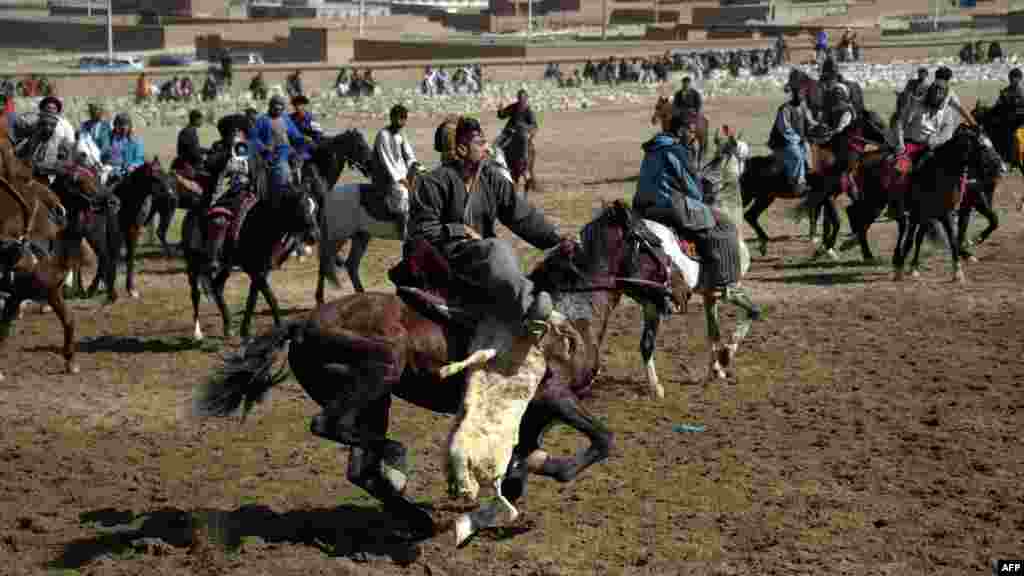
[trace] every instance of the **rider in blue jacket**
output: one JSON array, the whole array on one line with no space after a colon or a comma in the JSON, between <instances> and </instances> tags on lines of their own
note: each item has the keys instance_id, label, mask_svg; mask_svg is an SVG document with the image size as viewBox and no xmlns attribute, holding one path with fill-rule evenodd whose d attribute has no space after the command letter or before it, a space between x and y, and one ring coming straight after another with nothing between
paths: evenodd
<instances>
[{"instance_id":1,"label":"rider in blue jacket","mask_svg":"<svg viewBox=\"0 0 1024 576\"><path fill-rule=\"evenodd\" d=\"M270 99L268 114L259 116L249 137L249 142L255 148L253 152L261 155L269 164L270 187L278 192L285 189L290 185L291 173L289 158L294 151L292 147L313 139L304 136L284 111L286 106L284 98L276 94Z\"/></svg>"},{"instance_id":2,"label":"rider in blue jacket","mask_svg":"<svg viewBox=\"0 0 1024 576\"><path fill-rule=\"evenodd\" d=\"M304 180L310 176L314 167L311 162L313 151L322 139L323 132L313 113L308 110L309 100L306 96L299 94L292 99L292 104L294 111L289 117L293 123L306 139L294 148L301 163L302 179Z\"/></svg>"},{"instance_id":3,"label":"rider in blue jacket","mask_svg":"<svg viewBox=\"0 0 1024 576\"><path fill-rule=\"evenodd\" d=\"M113 175L122 176L132 171L136 168L144 164L145 160L142 141L134 135L131 118L127 113L119 113L115 118L113 126L113 132L108 149L101 152L103 161L114 168Z\"/></svg>"}]
</instances>

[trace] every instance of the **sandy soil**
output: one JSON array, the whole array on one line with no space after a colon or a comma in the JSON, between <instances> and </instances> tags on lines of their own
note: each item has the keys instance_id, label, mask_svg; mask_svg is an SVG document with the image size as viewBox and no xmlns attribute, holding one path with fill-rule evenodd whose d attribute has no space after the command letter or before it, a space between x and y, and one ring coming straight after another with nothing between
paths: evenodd
<instances>
[{"instance_id":1,"label":"sandy soil","mask_svg":"<svg viewBox=\"0 0 1024 576\"><path fill-rule=\"evenodd\" d=\"M60 374L60 326L54 317L29 310L0 356L7 378L0 390L0 574L524 574L986 574L992 557L1019 557L1024 547L1024 457L1020 413L1024 406L1024 344L1020 338L1023 217L1011 210L1011 193L1024 191L1016 174L997 198L1003 225L967 270L967 286L952 285L949 258L937 251L918 281L894 283L888 265L862 265L853 251L837 264L809 262L806 226L786 219L784 205L774 206L763 219L774 241L766 258L756 257L746 284L768 311L741 349L736 380L707 386L686 379L684 366L702 372L706 353L701 305L663 324L656 360L669 397L660 403L645 398L639 349L640 309L625 305L614 316L604 350L604 368L588 406L618 434L614 455L570 485L534 480L515 526L485 533L464 550L453 551L451 533L414 546L394 539L390 518L344 478L345 450L308 434L309 419L318 409L291 380L241 426L236 419L197 423L184 415L192 391L236 342L191 344L190 306L182 261L142 254L141 301L124 299L108 310L93 302L75 302L82 374ZM535 200L566 226L580 227L603 201L631 194L649 124L648 109L630 108L546 115L537 168L545 186ZM392 413L392 435L409 445L414 470L409 493L437 506L439 518L450 516L440 461L449 422L398 401ZM777 100L754 98L711 103L711 119L741 127L751 143L762 143ZM291 261L272 280L290 317L312 308L315 266ZM364 282L389 291L383 271L398 259L396 243L377 240L363 262ZM548 437L552 453L572 452L583 440L559 426ZM422 156L431 160L432 123L417 121L411 132ZM879 223L871 238L882 255L890 254L896 226ZM150 152L172 153L173 133L144 133ZM221 333L215 307L204 301L202 321L207 334ZM229 282L230 304L239 312L246 283L239 277ZM704 433L673 432L674 424L706 425ZM262 306L258 331L272 324Z\"/></svg>"}]
</instances>

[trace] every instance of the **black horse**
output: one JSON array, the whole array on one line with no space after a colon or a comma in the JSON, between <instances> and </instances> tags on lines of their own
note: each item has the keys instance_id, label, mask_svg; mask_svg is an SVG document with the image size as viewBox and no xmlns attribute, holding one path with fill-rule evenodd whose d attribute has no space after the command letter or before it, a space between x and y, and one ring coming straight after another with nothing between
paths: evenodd
<instances>
[{"instance_id":1,"label":"black horse","mask_svg":"<svg viewBox=\"0 0 1024 576\"><path fill-rule=\"evenodd\" d=\"M963 282L963 274L960 266L958 237L952 223L952 214L963 198L961 183L973 164L983 170L996 155L991 143L980 130L962 124L951 139L936 149L933 156L922 165L912 177L917 181L904 187L888 182L891 168L884 152L878 151L866 155L864 161L864 189L860 197L850 208L850 218L865 260L873 262L874 258L867 241L867 230L887 206L898 223L898 235L893 258L897 279L902 279L904 262L911 248L917 246L911 266L913 276L917 275L921 242L926 231L924 224L931 220L939 221L949 241L953 257L955 280Z\"/></svg>"},{"instance_id":2,"label":"black horse","mask_svg":"<svg viewBox=\"0 0 1024 576\"><path fill-rule=\"evenodd\" d=\"M266 164L256 155L249 158L251 164L251 185L258 200L246 216L238 233L237 241L228 237L223 247L224 256L238 266L250 277L250 287L245 312L240 331L243 338L247 338L258 294L262 294L270 307L276 326L281 324L280 308L269 283L269 273L283 243L295 233L315 242L319 237L315 202L306 187L290 187L285 191L275 191L268 185ZM200 282L209 287L209 295L220 309L226 339L232 335L230 316L224 297L224 288L233 266L226 266L211 279L208 270L210 259L202 240L205 236L199 227L208 220L197 213L207 207L203 203L198 208L188 211L182 226L182 240L194 312L194 339L203 339L199 316ZM223 154L212 162L212 174L221 175L227 162L227 155ZM224 150L235 143L231 138Z\"/></svg>"},{"instance_id":3,"label":"black horse","mask_svg":"<svg viewBox=\"0 0 1024 576\"><path fill-rule=\"evenodd\" d=\"M115 238L101 238L102 229L88 230L87 239L93 247L98 247L103 241L113 240L114 244L108 248L116 263L119 259L123 247L126 266L126 290L132 298L139 298L139 293L135 287L135 258L142 230L152 217L152 204L173 194L169 177L163 170L158 158L154 157L152 161L147 162L127 174L110 188L110 193L117 199L119 207L116 224L117 233ZM112 300L117 299L117 292L112 279L106 286ZM95 294L100 278L97 274L86 294ZM81 276L75 280L80 284Z\"/></svg>"}]
</instances>

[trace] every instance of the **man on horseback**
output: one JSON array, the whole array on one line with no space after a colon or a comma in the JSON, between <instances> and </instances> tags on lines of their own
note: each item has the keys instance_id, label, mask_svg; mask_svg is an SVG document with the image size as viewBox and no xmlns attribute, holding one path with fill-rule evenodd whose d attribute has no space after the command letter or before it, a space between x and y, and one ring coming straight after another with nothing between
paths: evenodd
<instances>
[{"instance_id":1,"label":"man on horseback","mask_svg":"<svg viewBox=\"0 0 1024 576\"><path fill-rule=\"evenodd\" d=\"M519 260L510 244L496 237L495 224L499 221L524 240L539 249L548 249L566 242L567 248L575 242L560 236L555 226L520 194L516 194L511 184L486 162L487 144L482 128L476 119L464 117L458 121L456 132L456 158L419 178L411 203L409 234L410 241L422 240L436 248L448 262L457 280L457 292L467 300L464 304L477 308L487 315L500 314L509 322L522 323L527 330L538 328L537 323L546 324L553 310L553 301L545 291L534 292L534 285L521 271Z\"/></svg>"},{"instance_id":2,"label":"man on horseback","mask_svg":"<svg viewBox=\"0 0 1024 576\"><path fill-rule=\"evenodd\" d=\"M30 160L37 175L46 176L55 174L63 163L73 158L73 152L76 140L74 131L69 122L61 116L62 104L58 98L49 96L40 101L38 118L29 132L29 136L21 141L16 148L16 155L20 158ZM19 134L23 131L19 127Z\"/></svg>"},{"instance_id":3,"label":"man on horseback","mask_svg":"<svg viewBox=\"0 0 1024 576\"><path fill-rule=\"evenodd\" d=\"M1001 125L1005 132L1007 145L1006 146L1007 153L1015 164L1020 165L1022 152L1024 152L1024 133L1017 135L1024 122L1024 86L1021 81L1024 76L1020 68L1013 68L1009 74L1009 85L1001 90L996 106L1002 121Z\"/></svg>"},{"instance_id":4,"label":"man on horseback","mask_svg":"<svg viewBox=\"0 0 1024 576\"><path fill-rule=\"evenodd\" d=\"M780 161L784 173L791 186L799 194L805 193L807 165L810 155L807 137L808 129L818 124L804 101L807 95L807 88L793 82L793 76L785 88L790 94L790 100L779 107L770 135L768 144Z\"/></svg>"},{"instance_id":5,"label":"man on horseback","mask_svg":"<svg viewBox=\"0 0 1024 576\"><path fill-rule=\"evenodd\" d=\"M201 111L194 109L190 111L188 125L179 132L177 143L177 152L176 157L172 163L171 168L177 179L180 186L197 195L202 195L202 189L196 181L199 172L204 171L205 161L211 150L201 147L197 129L202 126L203 116Z\"/></svg>"},{"instance_id":6,"label":"man on horseback","mask_svg":"<svg viewBox=\"0 0 1024 576\"><path fill-rule=\"evenodd\" d=\"M846 80L839 71L835 62L832 58L828 58L823 65L819 80L823 83L824 94L826 98L824 103L826 112L835 104L829 101L834 94L832 87L838 84L845 86L847 90L847 100L852 106L855 113L862 117L865 115L865 111L862 91L859 85L855 82Z\"/></svg>"},{"instance_id":7,"label":"man on horseback","mask_svg":"<svg viewBox=\"0 0 1024 576\"><path fill-rule=\"evenodd\" d=\"M127 112L121 112L116 115L113 126L113 132L109 149L101 154L102 162L114 168L108 181L109 186L143 164L145 160L142 141L134 135L131 118Z\"/></svg>"},{"instance_id":8,"label":"man on horseback","mask_svg":"<svg viewBox=\"0 0 1024 576\"><path fill-rule=\"evenodd\" d=\"M399 236L404 241L409 218L409 172L418 164L412 147L402 131L407 121L408 111L402 104L395 104L390 111L390 124L378 132L374 145L375 169L374 181L379 193L384 196L388 210L397 223Z\"/></svg>"},{"instance_id":9,"label":"man on horseback","mask_svg":"<svg viewBox=\"0 0 1024 576\"><path fill-rule=\"evenodd\" d=\"M110 123L106 118L107 111L101 102L93 102L88 105L90 117L87 121L83 122L79 130L79 135L88 135L96 145L102 155L102 152L109 149L112 136L112 127Z\"/></svg>"},{"instance_id":10,"label":"man on horseback","mask_svg":"<svg viewBox=\"0 0 1024 576\"><path fill-rule=\"evenodd\" d=\"M305 142L312 142L312 137L304 136L288 115L284 114L286 105L284 98L275 94L270 100L267 114L259 117L248 139L255 152L263 157L269 166L270 185L276 194L286 189L291 185L291 170L289 158L295 151L293 147Z\"/></svg>"},{"instance_id":11,"label":"man on horseback","mask_svg":"<svg viewBox=\"0 0 1024 576\"><path fill-rule=\"evenodd\" d=\"M824 120L830 131L831 136L830 143L834 158L834 164L830 173L826 177L826 193L831 197L836 190L842 189L844 178L848 184L847 191L851 199L855 201L859 195L851 169L856 165L856 150L851 145L849 131L859 116L850 101L850 96L846 85L838 82L831 86L833 106L826 111Z\"/></svg>"},{"instance_id":12,"label":"man on horseback","mask_svg":"<svg viewBox=\"0 0 1024 576\"><path fill-rule=\"evenodd\" d=\"M904 110L899 120L893 128L896 156L905 155L912 161L911 174L915 173L933 156L934 150L952 138L959 123L949 98L947 83L937 73L935 81L929 86L925 99L921 101L912 100Z\"/></svg>"},{"instance_id":13,"label":"man on horseback","mask_svg":"<svg viewBox=\"0 0 1024 576\"><path fill-rule=\"evenodd\" d=\"M538 128L537 120L528 102L528 95L525 89L520 89L517 93L517 102L501 108L496 115L500 119L507 119L507 123L498 139L497 146L503 150L509 162L513 177L518 182L518 176L525 174L527 178L526 186L528 190L532 185L532 175L529 171L530 157L530 144Z\"/></svg>"},{"instance_id":14,"label":"man on horseback","mask_svg":"<svg viewBox=\"0 0 1024 576\"><path fill-rule=\"evenodd\" d=\"M322 139L323 133L321 126L315 119L313 113L307 110L309 99L304 95L297 95L292 100L293 112L290 116L291 120L306 139L295 146L296 150L295 158L298 169L296 174L294 175L299 182L303 182L314 176L316 168L311 161L313 151Z\"/></svg>"},{"instance_id":15,"label":"man on horseback","mask_svg":"<svg viewBox=\"0 0 1024 576\"><path fill-rule=\"evenodd\" d=\"M935 77L936 81L944 81L946 96L943 104L949 106L960 115L961 118L969 125L973 127L979 127L978 123L974 118L972 114L963 107L958 96L949 84L952 82L952 70L944 65L936 70Z\"/></svg>"}]
</instances>

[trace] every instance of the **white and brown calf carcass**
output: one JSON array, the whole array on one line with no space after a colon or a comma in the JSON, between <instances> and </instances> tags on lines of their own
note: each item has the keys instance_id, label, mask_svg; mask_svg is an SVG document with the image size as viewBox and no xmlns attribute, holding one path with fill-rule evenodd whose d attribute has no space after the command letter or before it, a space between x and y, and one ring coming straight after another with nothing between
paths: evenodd
<instances>
[{"instance_id":1,"label":"white and brown calf carcass","mask_svg":"<svg viewBox=\"0 0 1024 576\"><path fill-rule=\"evenodd\" d=\"M501 493L500 488L518 438L520 421L551 363L570 363L578 350L583 350L583 339L563 315L555 311L548 323L551 328L540 334L520 334L496 320L486 320L477 329L477 334L470 349L475 351L465 360L447 365L441 369L441 377L448 377L463 371L467 372L463 403L449 437L446 467L450 495L476 501L481 482L493 485L497 497L495 501L472 512L459 517L455 525L456 545L461 545L480 528L497 525L500 513L505 510L509 522L518 517L518 511Z\"/></svg>"}]
</instances>

